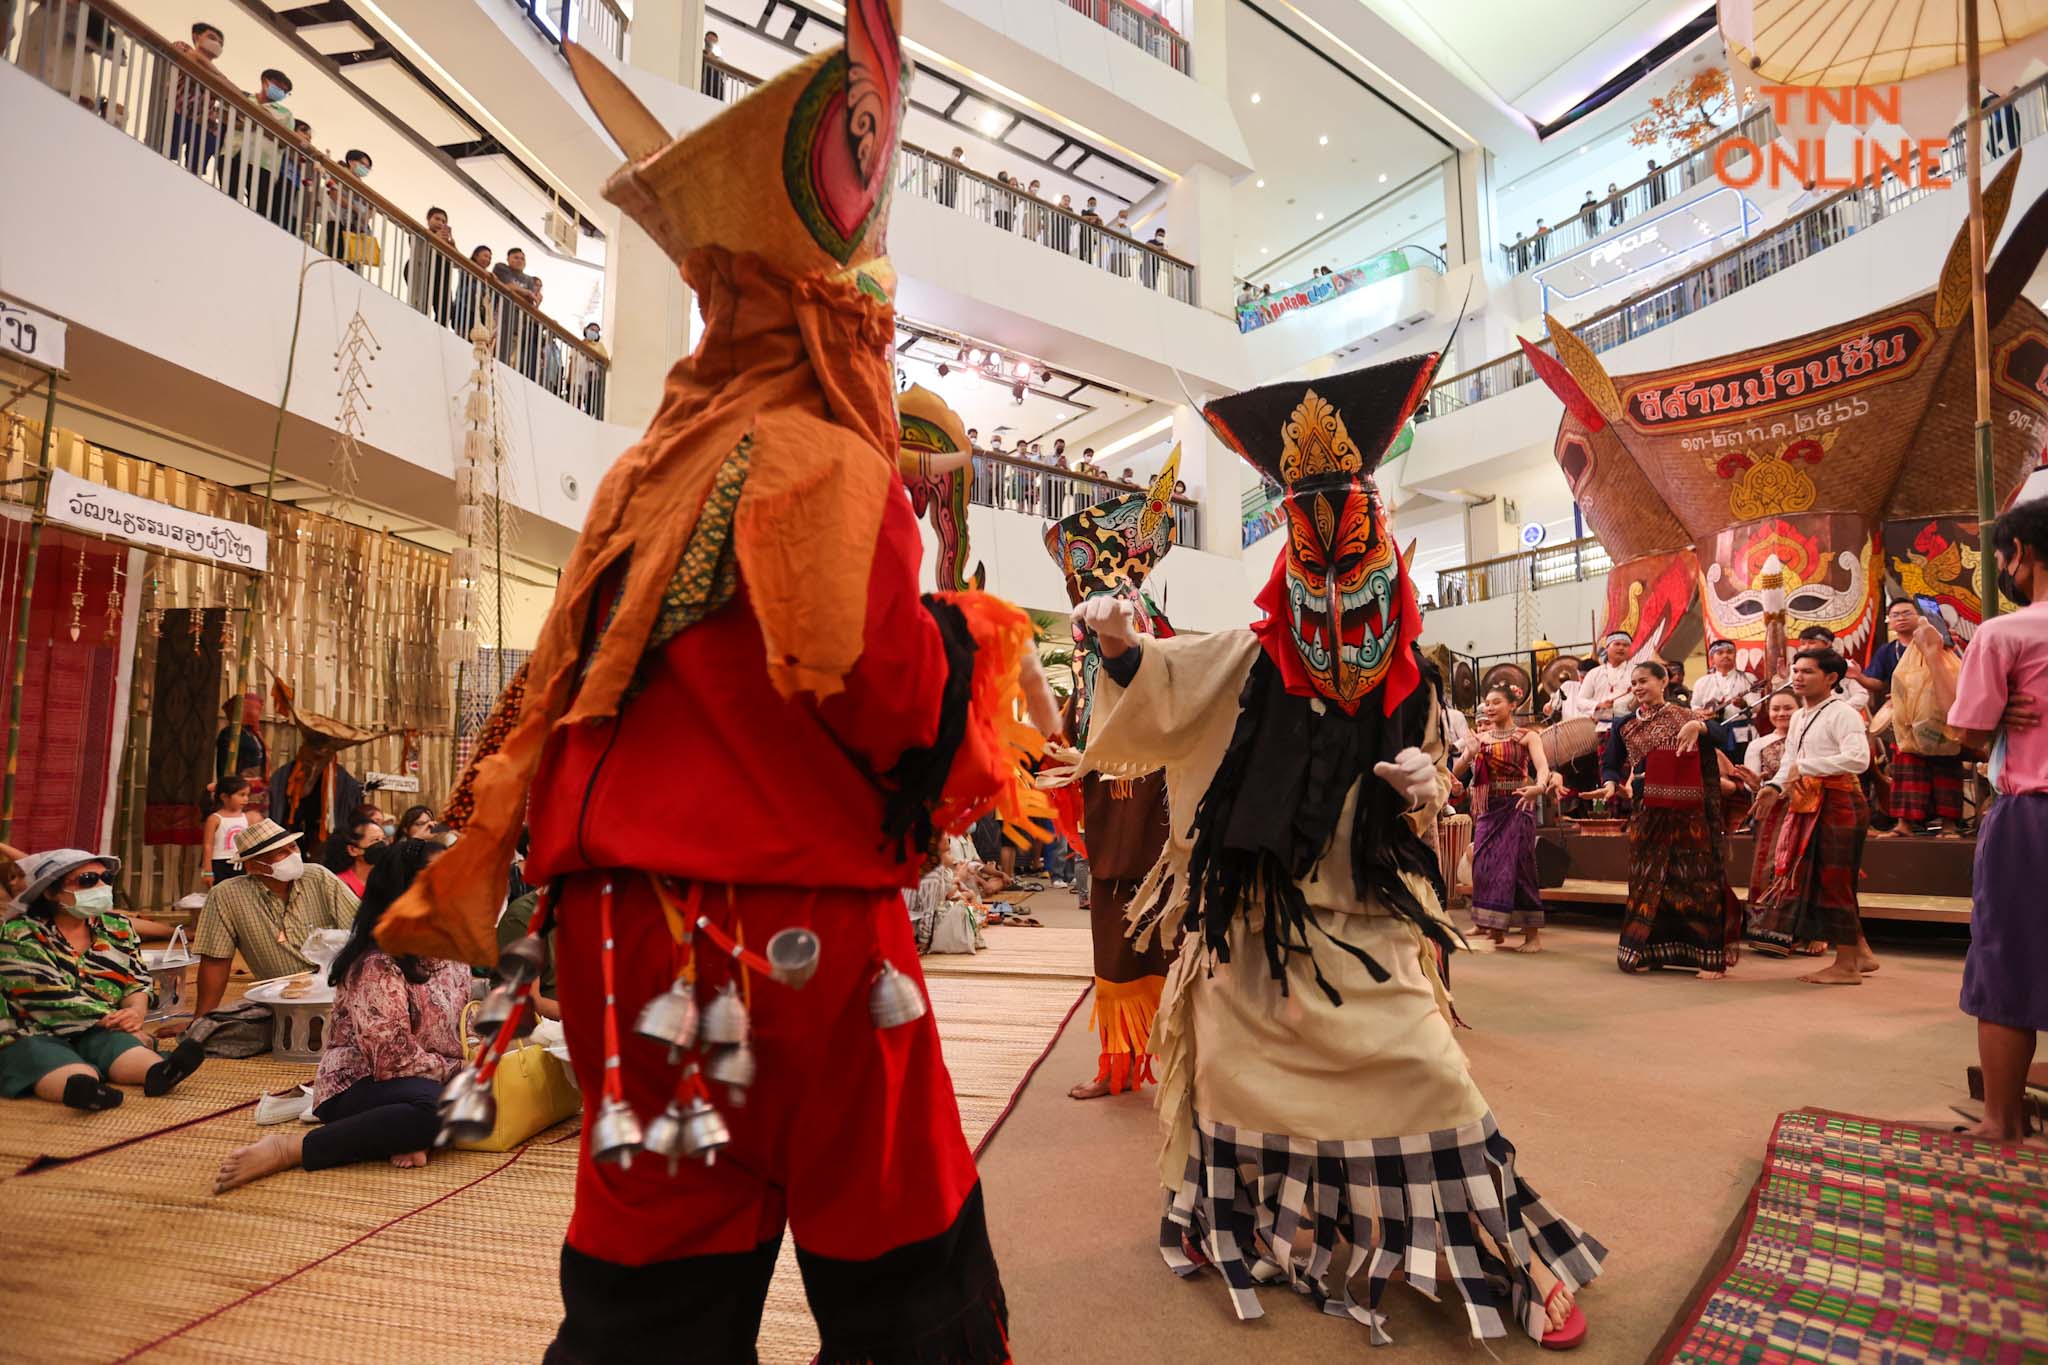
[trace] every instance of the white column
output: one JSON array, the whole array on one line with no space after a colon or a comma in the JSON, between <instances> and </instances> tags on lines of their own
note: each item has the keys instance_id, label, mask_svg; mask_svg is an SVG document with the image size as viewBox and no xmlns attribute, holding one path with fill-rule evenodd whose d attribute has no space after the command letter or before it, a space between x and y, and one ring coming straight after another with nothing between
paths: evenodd
<instances>
[{"instance_id":1,"label":"white column","mask_svg":"<svg viewBox=\"0 0 2048 1365\"><path fill-rule=\"evenodd\" d=\"M1483 149L1461 151L1444 162L1442 167L1445 216L1445 255L1451 269L1476 261L1484 266L1498 257L1494 249L1499 238L1494 226L1495 168L1492 153Z\"/></svg>"},{"instance_id":2,"label":"white column","mask_svg":"<svg viewBox=\"0 0 2048 1365\"><path fill-rule=\"evenodd\" d=\"M608 420L635 427L645 426L657 410L667 372L688 350L688 320L695 302L680 278L679 269L640 227L621 216L607 251L606 282L608 321L605 331L612 362L608 393ZM635 7L627 55L632 65L692 89L697 86L697 55L702 46L703 8L697 0L669 4L641 4Z\"/></svg>"},{"instance_id":3,"label":"white column","mask_svg":"<svg viewBox=\"0 0 2048 1365\"><path fill-rule=\"evenodd\" d=\"M1228 316L1234 308L1232 277L1234 230L1229 179L1224 173L1206 165L1194 165L1169 186L1167 198L1168 249L1171 254L1196 265L1196 305Z\"/></svg>"},{"instance_id":4,"label":"white column","mask_svg":"<svg viewBox=\"0 0 2048 1365\"><path fill-rule=\"evenodd\" d=\"M1244 475L1243 462L1210 429L1196 408L1183 403L1173 407L1173 436L1181 447L1182 477L1190 484L1201 506L1202 544L1196 548L1232 558L1242 558L1241 493ZM1201 487L1194 488L1198 476Z\"/></svg>"},{"instance_id":5,"label":"white column","mask_svg":"<svg viewBox=\"0 0 2048 1365\"><path fill-rule=\"evenodd\" d=\"M1200 84L1227 94L1228 67L1225 40L1228 0L1188 0L1187 10L1191 15L1190 48L1191 74Z\"/></svg>"}]
</instances>

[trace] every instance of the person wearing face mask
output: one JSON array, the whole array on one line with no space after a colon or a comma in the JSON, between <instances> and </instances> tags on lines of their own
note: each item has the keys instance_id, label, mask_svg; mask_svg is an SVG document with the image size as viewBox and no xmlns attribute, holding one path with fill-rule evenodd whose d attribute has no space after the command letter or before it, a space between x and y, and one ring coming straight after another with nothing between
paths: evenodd
<instances>
[{"instance_id":1,"label":"person wearing face mask","mask_svg":"<svg viewBox=\"0 0 2048 1365\"><path fill-rule=\"evenodd\" d=\"M29 856L21 864L27 880L20 898L27 911L0 928L0 993L9 1027L0 1037L0 1097L30 1096L84 1110L107 1110L122 1103L125 1095L110 1084L141 1085L151 1098L167 1093L200 1066L205 1057L198 1042L182 1041L169 1057L160 1057L143 1031L155 992L135 925L113 908L112 879L120 870L119 858L68 848Z\"/></svg>"},{"instance_id":2,"label":"person wearing face mask","mask_svg":"<svg viewBox=\"0 0 2048 1365\"><path fill-rule=\"evenodd\" d=\"M243 875L214 885L200 913L191 949L200 959L193 1019L202 1018L219 1006L238 952L254 980L262 981L309 971L315 966L299 950L312 929L351 929L360 905L357 896L328 868L306 863L298 847L301 835L266 818L255 822L235 836L234 847ZM192 1021L179 1019L158 1032L161 1037L181 1032Z\"/></svg>"},{"instance_id":3,"label":"person wearing face mask","mask_svg":"<svg viewBox=\"0 0 2048 1365\"><path fill-rule=\"evenodd\" d=\"M224 121L223 104L212 96L205 82L181 72L174 77L169 153L195 175L204 173L216 154ZM174 51L209 73L219 74L216 63L224 48L224 36L217 26L201 20L190 25L190 42L174 43Z\"/></svg>"},{"instance_id":4,"label":"person wearing face mask","mask_svg":"<svg viewBox=\"0 0 2048 1365\"><path fill-rule=\"evenodd\" d=\"M602 416L604 409L605 383L609 354L603 343L600 324L592 320L584 326L582 335L588 349L596 355L599 364L582 364L577 403L579 409L594 416Z\"/></svg>"},{"instance_id":5,"label":"person wearing face mask","mask_svg":"<svg viewBox=\"0 0 2048 1365\"><path fill-rule=\"evenodd\" d=\"M357 192L358 187L329 176L327 180L326 243L328 254L343 262L349 269L359 274L365 265L376 266L382 263L381 245L374 236L370 202ZM344 169L359 182L368 180L373 162L366 152L351 147L343 156Z\"/></svg>"},{"instance_id":6,"label":"person wearing face mask","mask_svg":"<svg viewBox=\"0 0 2048 1365\"><path fill-rule=\"evenodd\" d=\"M360 900L374 864L382 855L386 837L382 823L364 818L331 835L322 851L321 861Z\"/></svg>"},{"instance_id":7,"label":"person wearing face mask","mask_svg":"<svg viewBox=\"0 0 2048 1365\"><path fill-rule=\"evenodd\" d=\"M248 205L280 226L289 227L291 196L284 193L279 173L280 145L291 136L296 120L284 101L290 97L293 86L288 76L274 68L262 71L258 88L247 95L276 126L249 128L247 120L238 116L231 134L230 146L242 147L248 142L254 142L254 184L244 180L244 155L238 150L230 159L230 195L240 200L246 193Z\"/></svg>"}]
</instances>

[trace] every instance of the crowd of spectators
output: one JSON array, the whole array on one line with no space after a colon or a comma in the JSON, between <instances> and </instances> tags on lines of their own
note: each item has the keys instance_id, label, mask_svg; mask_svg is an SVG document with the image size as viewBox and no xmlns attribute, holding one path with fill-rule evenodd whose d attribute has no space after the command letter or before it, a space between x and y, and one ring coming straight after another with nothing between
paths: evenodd
<instances>
[{"instance_id":1,"label":"crowd of spectators","mask_svg":"<svg viewBox=\"0 0 2048 1365\"><path fill-rule=\"evenodd\" d=\"M1170 254L1165 227L1155 228L1148 239L1139 237L1125 206L1105 220L1099 196L1089 195L1077 209L1070 194L1061 194L1055 202L1043 193L1042 182L999 171L991 181L967 167L965 147L955 145L948 155L936 158L937 168L929 194L946 207L961 209L1007 232L1012 232L1126 278L1135 277L1149 289L1160 285L1162 255Z\"/></svg>"}]
</instances>

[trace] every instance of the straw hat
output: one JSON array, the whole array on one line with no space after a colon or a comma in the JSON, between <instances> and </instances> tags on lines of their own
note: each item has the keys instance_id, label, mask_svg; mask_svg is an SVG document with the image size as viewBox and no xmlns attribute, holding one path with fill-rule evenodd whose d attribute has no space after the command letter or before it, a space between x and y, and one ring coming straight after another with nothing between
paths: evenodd
<instances>
[{"instance_id":1,"label":"straw hat","mask_svg":"<svg viewBox=\"0 0 2048 1365\"><path fill-rule=\"evenodd\" d=\"M302 836L299 831L285 829L272 820L265 818L252 823L234 836L235 861L239 864L252 857L258 857L298 842Z\"/></svg>"},{"instance_id":2,"label":"straw hat","mask_svg":"<svg viewBox=\"0 0 2048 1365\"><path fill-rule=\"evenodd\" d=\"M118 875L121 865L120 858L111 855L91 853L80 849L61 849L31 854L21 859L19 865L29 880L18 901L24 907L32 905L73 871L88 863L98 862L104 864L111 875Z\"/></svg>"}]
</instances>

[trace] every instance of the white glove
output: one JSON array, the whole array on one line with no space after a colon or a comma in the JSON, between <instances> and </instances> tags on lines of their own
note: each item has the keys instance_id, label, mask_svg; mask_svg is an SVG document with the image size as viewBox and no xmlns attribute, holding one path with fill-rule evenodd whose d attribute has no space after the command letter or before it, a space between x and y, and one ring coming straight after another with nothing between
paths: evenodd
<instances>
[{"instance_id":1,"label":"white glove","mask_svg":"<svg viewBox=\"0 0 2048 1365\"><path fill-rule=\"evenodd\" d=\"M1075 609L1074 619L1077 624L1097 635L1107 654L1114 655L1124 653L1139 641L1139 635L1132 606L1119 598L1098 596L1086 600Z\"/></svg>"},{"instance_id":2,"label":"white glove","mask_svg":"<svg viewBox=\"0 0 2048 1365\"><path fill-rule=\"evenodd\" d=\"M1379 762L1374 765L1373 773L1400 792L1409 808L1418 807L1436 791L1436 764L1421 748L1411 746L1399 752L1391 762Z\"/></svg>"}]
</instances>

